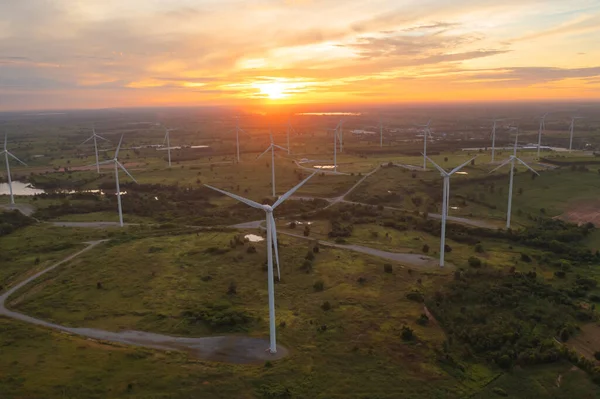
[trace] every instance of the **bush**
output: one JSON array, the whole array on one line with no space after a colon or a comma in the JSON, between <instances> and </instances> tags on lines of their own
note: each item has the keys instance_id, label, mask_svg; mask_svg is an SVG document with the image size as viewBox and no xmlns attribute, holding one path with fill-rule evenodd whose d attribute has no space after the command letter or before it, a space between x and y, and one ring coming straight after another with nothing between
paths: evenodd
<instances>
[{"instance_id":1,"label":"bush","mask_svg":"<svg viewBox=\"0 0 600 399\"><path fill-rule=\"evenodd\" d=\"M236 295L237 293L237 286L235 282L233 281L231 281L228 288L227 294L230 295Z\"/></svg>"},{"instance_id":2,"label":"bush","mask_svg":"<svg viewBox=\"0 0 600 399\"><path fill-rule=\"evenodd\" d=\"M483 253L484 251L483 246L480 244L476 244L474 249L476 253Z\"/></svg>"},{"instance_id":3,"label":"bush","mask_svg":"<svg viewBox=\"0 0 600 399\"><path fill-rule=\"evenodd\" d=\"M312 252L316 253L314 254L319 253L320 250L318 246L316 245L315 245L312 250L314 251Z\"/></svg>"},{"instance_id":4,"label":"bush","mask_svg":"<svg viewBox=\"0 0 600 399\"><path fill-rule=\"evenodd\" d=\"M315 259L315 255L314 255L313 251L308 251L306 255L305 254L305 259L312 261Z\"/></svg>"},{"instance_id":5,"label":"bush","mask_svg":"<svg viewBox=\"0 0 600 399\"><path fill-rule=\"evenodd\" d=\"M423 302L424 300L423 294L421 292L417 291L412 291L406 294L406 296L407 299L417 302Z\"/></svg>"},{"instance_id":6,"label":"bush","mask_svg":"<svg viewBox=\"0 0 600 399\"><path fill-rule=\"evenodd\" d=\"M452 252L452 247L447 244L445 244L444 249L446 253L448 253Z\"/></svg>"},{"instance_id":7,"label":"bush","mask_svg":"<svg viewBox=\"0 0 600 399\"><path fill-rule=\"evenodd\" d=\"M595 359L600 361L600 351L599 353L598 351L594 353L594 357Z\"/></svg>"},{"instance_id":8,"label":"bush","mask_svg":"<svg viewBox=\"0 0 600 399\"><path fill-rule=\"evenodd\" d=\"M468 263L470 267L477 268L481 267L481 261L479 258L471 256L471 257L468 258Z\"/></svg>"},{"instance_id":9,"label":"bush","mask_svg":"<svg viewBox=\"0 0 600 399\"><path fill-rule=\"evenodd\" d=\"M313 262L307 259L305 259L302 266L302 269L308 273L310 273L313 269Z\"/></svg>"},{"instance_id":10,"label":"bush","mask_svg":"<svg viewBox=\"0 0 600 399\"><path fill-rule=\"evenodd\" d=\"M529 264L532 260L531 258L528 254L524 253L521 253L521 261L528 262Z\"/></svg>"},{"instance_id":11,"label":"bush","mask_svg":"<svg viewBox=\"0 0 600 399\"><path fill-rule=\"evenodd\" d=\"M317 280L313 285L314 290L318 292L320 292L324 290L324 282L321 280Z\"/></svg>"},{"instance_id":12,"label":"bush","mask_svg":"<svg viewBox=\"0 0 600 399\"><path fill-rule=\"evenodd\" d=\"M425 314L423 312L417 320L417 323L420 325L424 326L428 324L429 322L429 317Z\"/></svg>"},{"instance_id":13,"label":"bush","mask_svg":"<svg viewBox=\"0 0 600 399\"><path fill-rule=\"evenodd\" d=\"M297 225L295 221L293 221L289 223L289 228L291 229L295 229Z\"/></svg>"},{"instance_id":14,"label":"bush","mask_svg":"<svg viewBox=\"0 0 600 399\"><path fill-rule=\"evenodd\" d=\"M308 237L310 234L310 228L307 224L304 229L303 235L306 237Z\"/></svg>"},{"instance_id":15,"label":"bush","mask_svg":"<svg viewBox=\"0 0 600 399\"><path fill-rule=\"evenodd\" d=\"M414 339L415 337L414 330L407 326L403 326L401 332L401 336L402 340L406 341L410 341Z\"/></svg>"},{"instance_id":16,"label":"bush","mask_svg":"<svg viewBox=\"0 0 600 399\"><path fill-rule=\"evenodd\" d=\"M565 272L561 270L562 271L556 271L554 272L554 276L558 278L562 278L561 279L566 277L566 273Z\"/></svg>"},{"instance_id":17,"label":"bush","mask_svg":"<svg viewBox=\"0 0 600 399\"><path fill-rule=\"evenodd\" d=\"M384 272L387 273L392 273L393 269L391 264L386 263L385 265L384 263Z\"/></svg>"},{"instance_id":18,"label":"bush","mask_svg":"<svg viewBox=\"0 0 600 399\"><path fill-rule=\"evenodd\" d=\"M327 311L329 311L331 308L331 304L327 301L325 301L321 306L322 310Z\"/></svg>"},{"instance_id":19,"label":"bush","mask_svg":"<svg viewBox=\"0 0 600 399\"><path fill-rule=\"evenodd\" d=\"M251 245L251 246L248 247L246 251L249 254L253 254L257 252L256 247Z\"/></svg>"},{"instance_id":20,"label":"bush","mask_svg":"<svg viewBox=\"0 0 600 399\"><path fill-rule=\"evenodd\" d=\"M422 248L422 252L424 253L428 253L430 248L428 244L424 244Z\"/></svg>"}]
</instances>

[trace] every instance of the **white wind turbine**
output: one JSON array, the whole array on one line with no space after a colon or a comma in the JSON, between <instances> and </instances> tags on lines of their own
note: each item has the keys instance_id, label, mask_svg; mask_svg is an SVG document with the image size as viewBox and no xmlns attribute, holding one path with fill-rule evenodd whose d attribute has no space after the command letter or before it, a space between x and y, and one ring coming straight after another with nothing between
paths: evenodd
<instances>
[{"instance_id":1,"label":"white wind turbine","mask_svg":"<svg viewBox=\"0 0 600 399\"><path fill-rule=\"evenodd\" d=\"M440 267L444 267L445 245L445 236L447 215L448 205L450 186L450 176L457 172L472 161L475 157L467 161L461 165L455 168L448 172L435 163L433 160L426 156L426 157L440 172L443 178L442 213L441 237L440 252Z\"/></svg>"},{"instance_id":2,"label":"white wind turbine","mask_svg":"<svg viewBox=\"0 0 600 399\"><path fill-rule=\"evenodd\" d=\"M344 152L343 151L343 125L344 121L342 120L341 119L336 128L337 133L340 145L340 153Z\"/></svg>"},{"instance_id":3,"label":"white wind turbine","mask_svg":"<svg viewBox=\"0 0 600 399\"><path fill-rule=\"evenodd\" d=\"M506 160L497 167L488 173L492 173L497 170L510 163L511 167L510 171L509 190L508 197L507 218L506 229L510 228L511 212L512 203L513 181L514 174L515 162L518 162L522 164L530 170L538 175L540 174L524 162L524 161L517 157L517 151L518 129L517 131L517 135L515 139L514 150L513 154Z\"/></svg>"},{"instance_id":4,"label":"white wind turbine","mask_svg":"<svg viewBox=\"0 0 600 399\"><path fill-rule=\"evenodd\" d=\"M505 119L493 119L493 124L491 136L492 136L492 143L491 162L493 163L495 159L495 140L496 132L497 122L503 121Z\"/></svg>"},{"instance_id":5,"label":"white wind turbine","mask_svg":"<svg viewBox=\"0 0 600 399\"><path fill-rule=\"evenodd\" d=\"M12 187L12 182L11 178L10 167L9 156L13 158L22 164L26 166L28 166L27 165L10 152L7 148L7 134L5 134L4 148L2 152L0 152L0 155L4 154L5 156L6 167L7 173L7 177L9 189L10 197L10 204L13 205L15 204L13 192Z\"/></svg>"},{"instance_id":6,"label":"white wind turbine","mask_svg":"<svg viewBox=\"0 0 600 399\"><path fill-rule=\"evenodd\" d=\"M573 151L572 150L572 146L574 130L575 121L579 119L583 119L583 117L573 117L571 118L570 129L570 133L569 152Z\"/></svg>"},{"instance_id":7,"label":"white wind turbine","mask_svg":"<svg viewBox=\"0 0 600 399\"><path fill-rule=\"evenodd\" d=\"M236 134L236 143L237 161L239 164L240 160L240 152L239 133L241 132L247 135L249 134L239 126L239 117L236 117L236 125L234 130Z\"/></svg>"},{"instance_id":8,"label":"white wind turbine","mask_svg":"<svg viewBox=\"0 0 600 399\"><path fill-rule=\"evenodd\" d=\"M271 162L272 172L272 196L274 197L276 196L275 181L275 148L278 148L282 150L287 151L287 149L278 145L274 144L272 135L270 132L270 144L265 151L258 156L257 159L261 158L262 156L270 150L271 152L272 158Z\"/></svg>"},{"instance_id":9,"label":"white wind turbine","mask_svg":"<svg viewBox=\"0 0 600 399\"><path fill-rule=\"evenodd\" d=\"M338 124L336 125L335 129L327 129L333 131L334 145L333 153L334 169L334 173L337 173L337 145L339 136L338 131L340 131L344 122L343 120L340 120Z\"/></svg>"},{"instance_id":10,"label":"white wind turbine","mask_svg":"<svg viewBox=\"0 0 600 399\"><path fill-rule=\"evenodd\" d=\"M81 144L82 145L86 143L91 140L93 140L94 144L95 154L96 163L97 173L100 174L100 172L98 154L97 139L100 139L108 142L110 140L108 140L97 134L96 135L95 129L96 128L92 127L92 135Z\"/></svg>"},{"instance_id":11,"label":"white wind turbine","mask_svg":"<svg viewBox=\"0 0 600 399\"><path fill-rule=\"evenodd\" d=\"M540 118L539 133L538 137L537 156L538 160L540 157L541 142L542 134L545 129L545 118L547 117L548 113L546 113L541 117Z\"/></svg>"},{"instance_id":12,"label":"white wind turbine","mask_svg":"<svg viewBox=\"0 0 600 399\"><path fill-rule=\"evenodd\" d=\"M138 182L136 180L126 169L118 160L118 155L121 145L123 139L123 135L122 135L117 148L113 159L105 161L100 163L100 165L113 163L114 165L115 176L117 197L118 199L118 203L119 221L121 228L124 225L123 220L122 208L121 199L121 195L119 181L119 167L136 183Z\"/></svg>"},{"instance_id":13,"label":"white wind turbine","mask_svg":"<svg viewBox=\"0 0 600 399\"><path fill-rule=\"evenodd\" d=\"M276 342L275 311L274 284L273 257L273 248L274 246L279 271L279 263L277 245L277 236L275 220L272 212L282 203L292 195L311 178L316 174L314 173L282 196L272 205L263 205L253 201L208 185L205 186L237 200L246 204L254 208L264 210L266 215L267 246L268 278L269 317L270 331L270 344L269 349L270 353L276 353L277 349Z\"/></svg>"},{"instance_id":14,"label":"white wind turbine","mask_svg":"<svg viewBox=\"0 0 600 399\"><path fill-rule=\"evenodd\" d=\"M423 156L424 156L423 161L423 168L424 172L426 170L427 154L427 139L428 135L431 139L432 137L430 128L431 120L432 122L431 118L425 125L417 125L415 126L423 128L424 143L424 147Z\"/></svg>"},{"instance_id":15,"label":"white wind turbine","mask_svg":"<svg viewBox=\"0 0 600 399\"><path fill-rule=\"evenodd\" d=\"M163 141L163 145L164 145L166 141L168 156L168 164L170 168L171 166L171 155L170 136L170 132L175 130L177 129L169 129L163 126L165 130L165 137Z\"/></svg>"}]
</instances>

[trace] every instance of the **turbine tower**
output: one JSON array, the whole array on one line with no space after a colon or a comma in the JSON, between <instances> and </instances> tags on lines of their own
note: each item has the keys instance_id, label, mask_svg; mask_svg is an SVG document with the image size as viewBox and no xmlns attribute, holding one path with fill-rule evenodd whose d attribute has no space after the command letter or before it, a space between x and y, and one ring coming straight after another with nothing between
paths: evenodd
<instances>
[{"instance_id":1,"label":"turbine tower","mask_svg":"<svg viewBox=\"0 0 600 399\"><path fill-rule=\"evenodd\" d=\"M100 174L99 162L98 153L97 143L97 139L100 139L108 142L110 140L108 140L97 134L96 134L94 126L92 126L92 135L82 143L80 144L82 145L91 140L93 140L94 144L95 154L96 163L97 173Z\"/></svg>"},{"instance_id":2,"label":"turbine tower","mask_svg":"<svg viewBox=\"0 0 600 399\"><path fill-rule=\"evenodd\" d=\"M278 148L282 150L287 151L287 149L278 145L274 144L272 135L270 132L270 144L265 151L258 156L257 159L261 158L262 156L270 150L271 151L272 159L271 163L272 171L272 196L274 197L276 196L275 181L275 148Z\"/></svg>"},{"instance_id":3,"label":"turbine tower","mask_svg":"<svg viewBox=\"0 0 600 399\"><path fill-rule=\"evenodd\" d=\"M117 197L118 199L118 203L119 221L121 228L124 225L123 220L122 208L121 199L121 195L119 181L119 167L136 183L138 182L136 180L126 169L118 160L118 155L121 145L123 139L123 135L122 135L117 148L113 159L105 161L100 163L100 165L113 163L114 165L115 176Z\"/></svg>"},{"instance_id":4,"label":"turbine tower","mask_svg":"<svg viewBox=\"0 0 600 399\"><path fill-rule=\"evenodd\" d=\"M432 137L430 129L430 125L432 120L431 119L424 125L415 125L422 128L423 128L424 134L424 146L423 157L424 155L423 162L423 168L424 172L426 170L427 154L427 136Z\"/></svg>"},{"instance_id":5,"label":"turbine tower","mask_svg":"<svg viewBox=\"0 0 600 399\"><path fill-rule=\"evenodd\" d=\"M509 188L508 199L507 216L506 229L510 228L511 214L512 199L513 185L513 180L514 174L515 162L518 162L522 164L530 170L538 175L540 174L524 162L524 161L517 157L517 150L518 130L517 135L515 139L514 150L513 154L506 160L497 167L488 173L492 173L497 170L510 163L511 167L510 171Z\"/></svg>"},{"instance_id":6,"label":"turbine tower","mask_svg":"<svg viewBox=\"0 0 600 399\"><path fill-rule=\"evenodd\" d=\"M574 130L574 127L576 120L581 119L583 119L583 117L573 117L571 118L570 129L570 135L569 148L569 152L573 151L572 150L572 146Z\"/></svg>"},{"instance_id":7,"label":"turbine tower","mask_svg":"<svg viewBox=\"0 0 600 399\"><path fill-rule=\"evenodd\" d=\"M343 125L344 121L342 120L340 120L336 129L337 129L337 132L340 145L340 153L344 152L343 151Z\"/></svg>"},{"instance_id":8,"label":"turbine tower","mask_svg":"<svg viewBox=\"0 0 600 399\"><path fill-rule=\"evenodd\" d=\"M4 154L7 173L7 177L9 189L10 197L10 204L13 205L15 204L12 186L12 182L10 168L9 156L13 158L17 161L26 166L27 165L10 152L7 148L7 134L5 134L4 148L0 155Z\"/></svg>"},{"instance_id":9,"label":"turbine tower","mask_svg":"<svg viewBox=\"0 0 600 399\"><path fill-rule=\"evenodd\" d=\"M540 118L539 133L538 137L537 156L538 160L540 158L541 140L543 131L545 130L545 118L547 117L548 113L546 113L541 117Z\"/></svg>"},{"instance_id":10,"label":"turbine tower","mask_svg":"<svg viewBox=\"0 0 600 399\"><path fill-rule=\"evenodd\" d=\"M328 131L331 130L333 131L333 136L334 140L333 145L334 143L333 156L334 168L334 172L337 173L337 144L339 136L338 135L338 131L342 129L341 128L344 122L343 120L340 120L336 126L335 129L328 129Z\"/></svg>"},{"instance_id":11,"label":"turbine tower","mask_svg":"<svg viewBox=\"0 0 600 399\"><path fill-rule=\"evenodd\" d=\"M239 201L246 204L251 207L265 211L267 238L266 242L267 246L268 278L269 326L270 324L270 341L269 352L273 354L277 352L276 339L275 312L274 282L273 259L273 247L275 247L278 261L277 246L277 235L275 221L273 212L277 207L291 196L311 178L316 174L314 173L282 196L272 205L263 205L253 201L208 185L205 186Z\"/></svg>"},{"instance_id":12,"label":"turbine tower","mask_svg":"<svg viewBox=\"0 0 600 399\"><path fill-rule=\"evenodd\" d=\"M491 163L493 163L495 159L495 140L496 132L497 122L505 120L503 119L493 119L493 124L491 136L492 136L492 146L491 159Z\"/></svg>"},{"instance_id":13,"label":"turbine tower","mask_svg":"<svg viewBox=\"0 0 600 399\"><path fill-rule=\"evenodd\" d=\"M171 167L171 155L170 136L170 132L177 129L169 129L163 126L165 130L165 137L163 141L163 146L166 142L167 147L168 157L168 166Z\"/></svg>"},{"instance_id":14,"label":"turbine tower","mask_svg":"<svg viewBox=\"0 0 600 399\"><path fill-rule=\"evenodd\" d=\"M249 134L239 127L239 116L236 116L236 126L234 130L236 134L236 145L237 161L239 164L240 160L240 150L239 137L239 133L241 132L247 135Z\"/></svg>"},{"instance_id":15,"label":"turbine tower","mask_svg":"<svg viewBox=\"0 0 600 399\"><path fill-rule=\"evenodd\" d=\"M448 172L435 163L435 162L428 157L426 157L440 172L443 179L442 211L441 239L440 250L440 267L444 267L445 247L445 233L446 229L447 209L448 209L447 202L449 198L450 182L450 176L457 172L472 161L475 157L467 161L461 165Z\"/></svg>"},{"instance_id":16,"label":"turbine tower","mask_svg":"<svg viewBox=\"0 0 600 399\"><path fill-rule=\"evenodd\" d=\"M291 121L291 116L288 120L286 128L287 132L287 147L288 155L292 154L291 153L290 138L290 134L292 130L295 134L295 130L292 126Z\"/></svg>"}]
</instances>

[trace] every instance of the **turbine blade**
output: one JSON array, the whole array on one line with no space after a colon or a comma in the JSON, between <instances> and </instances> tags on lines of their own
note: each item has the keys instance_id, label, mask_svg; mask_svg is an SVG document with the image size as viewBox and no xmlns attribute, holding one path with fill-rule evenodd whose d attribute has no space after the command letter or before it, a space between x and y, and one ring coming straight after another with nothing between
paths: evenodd
<instances>
[{"instance_id":1,"label":"turbine blade","mask_svg":"<svg viewBox=\"0 0 600 399\"><path fill-rule=\"evenodd\" d=\"M108 160L100 162L99 161L98 165L103 165L107 164L112 163L115 161L113 160ZM86 167L94 167L98 164L95 163L94 164L86 165Z\"/></svg>"},{"instance_id":2,"label":"turbine blade","mask_svg":"<svg viewBox=\"0 0 600 399\"><path fill-rule=\"evenodd\" d=\"M283 195L276 201L272 207L274 209L282 203L292 195L317 173L318 172L315 172L309 176L293 188Z\"/></svg>"},{"instance_id":3,"label":"turbine blade","mask_svg":"<svg viewBox=\"0 0 600 399\"><path fill-rule=\"evenodd\" d=\"M28 165L22 161L15 156L13 154L6 150L5 152L10 156L22 164L26 166Z\"/></svg>"},{"instance_id":4,"label":"turbine blade","mask_svg":"<svg viewBox=\"0 0 600 399\"><path fill-rule=\"evenodd\" d=\"M116 161L116 162L121 169L136 183L138 183L137 181L127 170L119 161Z\"/></svg>"},{"instance_id":5,"label":"turbine blade","mask_svg":"<svg viewBox=\"0 0 600 399\"><path fill-rule=\"evenodd\" d=\"M93 139L94 136L93 135L91 136L83 142L79 145L82 145Z\"/></svg>"},{"instance_id":6,"label":"turbine blade","mask_svg":"<svg viewBox=\"0 0 600 399\"><path fill-rule=\"evenodd\" d=\"M476 156L472 158L459 166L451 170L448 174L451 175L458 171L464 167L476 158Z\"/></svg>"},{"instance_id":7,"label":"turbine blade","mask_svg":"<svg viewBox=\"0 0 600 399\"><path fill-rule=\"evenodd\" d=\"M509 158L503 162L498 166L489 172L489 174L490 174L501 168L507 164L511 161L511 158Z\"/></svg>"},{"instance_id":8,"label":"turbine blade","mask_svg":"<svg viewBox=\"0 0 600 399\"><path fill-rule=\"evenodd\" d=\"M264 152L259 155L256 159L259 159L260 158L269 151L271 150L272 145L270 145Z\"/></svg>"},{"instance_id":9,"label":"turbine blade","mask_svg":"<svg viewBox=\"0 0 600 399\"><path fill-rule=\"evenodd\" d=\"M204 186L228 196L246 204L254 208L260 209L264 210L264 209L263 205L253 201L234 194L225 191L206 184Z\"/></svg>"},{"instance_id":10,"label":"turbine blade","mask_svg":"<svg viewBox=\"0 0 600 399\"><path fill-rule=\"evenodd\" d=\"M448 174L445 170L435 163L432 159L427 156L424 157L431 162L440 172L444 175ZM424 155L423 152L422 155Z\"/></svg>"},{"instance_id":11,"label":"turbine blade","mask_svg":"<svg viewBox=\"0 0 600 399\"><path fill-rule=\"evenodd\" d=\"M287 151L287 148L285 148L281 146L274 144L273 145L273 146L282 150Z\"/></svg>"},{"instance_id":12,"label":"turbine blade","mask_svg":"<svg viewBox=\"0 0 600 399\"><path fill-rule=\"evenodd\" d=\"M110 142L109 140L97 134L95 134L96 137L108 142Z\"/></svg>"},{"instance_id":13,"label":"turbine blade","mask_svg":"<svg viewBox=\"0 0 600 399\"><path fill-rule=\"evenodd\" d=\"M272 213L269 214L271 222L270 224L271 226L272 245L274 246L274 250L275 258L277 266L278 277L280 280L280 267L278 250L277 233L275 222L275 220Z\"/></svg>"},{"instance_id":14,"label":"turbine blade","mask_svg":"<svg viewBox=\"0 0 600 399\"><path fill-rule=\"evenodd\" d=\"M116 149L114 158L117 159L120 148L122 143L123 137L124 136L122 133L122 135L119 142L117 149Z\"/></svg>"},{"instance_id":15,"label":"turbine blade","mask_svg":"<svg viewBox=\"0 0 600 399\"><path fill-rule=\"evenodd\" d=\"M516 158L516 160L522 164L530 170L538 175L540 174L532 168L519 158Z\"/></svg>"}]
</instances>

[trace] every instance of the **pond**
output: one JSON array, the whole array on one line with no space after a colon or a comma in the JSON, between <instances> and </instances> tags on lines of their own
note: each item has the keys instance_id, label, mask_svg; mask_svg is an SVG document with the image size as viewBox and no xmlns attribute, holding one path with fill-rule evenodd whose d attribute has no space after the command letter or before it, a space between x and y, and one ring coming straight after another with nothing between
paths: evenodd
<instances>
[{"instance_id":1,"label":"pond","mask_svg":"<svg viewBox=\"0 0 600 399\"><path fill-rule=\"evenodd\" d=\"M312 166L316 169L333 169L336 167L333 165L314 165L316 166Z\"/></svg>"},{"instance_id":2,"label":"pond","mask_svg":"<svg viewBox=\"0 0 600 399\"><path fill-rule=\"evenodd\" d=\"M258 235L252 234L248 234L244 236L244 238L251 242L259 242L264 241L264 237Z\"/></svg>"},{"instance_id":3,"label":"pond","mask_svg":"<svg viewBox=\"0 0 600 399\"><path fill-rule=\"evenodd\" d=\"M116 192L98 189L80 190L64 190L58 189L54 190L50 190L34 188L29 182L12 181L13 194L17 196L32 196L42 194L46 194L61 193L65 194L86 193L93 193L102 195L111 194L116 194ZM0 183L0 195L10 195L10 191L8 183ZM126 195L128 191L122 191L120 195Z\"/></svg>"}]
</instances>

